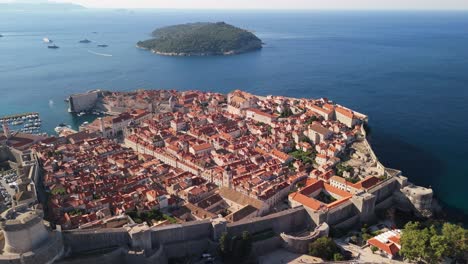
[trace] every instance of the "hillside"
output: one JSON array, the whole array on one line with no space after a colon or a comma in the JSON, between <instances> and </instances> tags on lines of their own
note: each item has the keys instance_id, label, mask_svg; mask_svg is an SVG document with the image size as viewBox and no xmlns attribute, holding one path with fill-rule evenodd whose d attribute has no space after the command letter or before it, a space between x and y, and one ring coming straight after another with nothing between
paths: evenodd
<instances>
[{"instance_id":1,"label":"hillside","mask_svg":"<svg viewBox=\"0 0 468 264\"><path fill-rule=\"evenodd\" d=\"M223 22L216 23L195 23L170 26L155 30L151 35L155 38L144 41L137 42L138 47L150 50L157 54L166 55L177 55L181 56L200 55L225 55L242 53L262 48L262 42L259 38L249 31L238 28Z\"/></svg>"}]
</instances>

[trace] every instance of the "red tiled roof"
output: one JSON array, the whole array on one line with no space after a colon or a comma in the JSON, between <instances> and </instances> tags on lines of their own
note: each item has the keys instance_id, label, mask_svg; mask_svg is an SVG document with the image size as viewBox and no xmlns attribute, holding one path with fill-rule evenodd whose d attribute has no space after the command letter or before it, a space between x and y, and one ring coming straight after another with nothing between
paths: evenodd
<instances>
[{"instance_id":1,"label":"red tiled roof","mask_svg":"<svg viewBox=\"0 0 468 264\"><path fill-rule=\"evenodd\" d=\"M337 112L347 117L352 119L353 117L354 119L354 115L353 112L347 109L340 107L338 107L334 110Z\"/></svg>"}]
</instances>

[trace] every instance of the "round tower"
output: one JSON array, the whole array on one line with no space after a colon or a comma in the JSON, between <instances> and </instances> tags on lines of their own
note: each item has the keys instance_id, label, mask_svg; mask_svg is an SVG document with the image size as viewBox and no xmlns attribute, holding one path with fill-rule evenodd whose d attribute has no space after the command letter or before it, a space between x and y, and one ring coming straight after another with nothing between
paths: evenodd
<instances>
[{"instance_id":1,"label":"round tower","mask_svg":"<svg viewBox=\"0 0 468 264\"><path fill-rule=\"evenodd\" d=\"M38 210L28 210L21 212L12 210L7 213L6 218L0 222L0 228L2 229L5 238L4 253L21 254L32 251L42 245L48 238L48 232L43 223L42 212Z\"/></svg>"},{"instance_id":2,"label":"round tower","mask_svg":"<svg viewBox=\"0 0 468 264\"><path fill-rule=\"evenodd\" d=\"M64 252L63 240L60 232L48 230L43 220L43 211L29 207L25 204L9 209L1 214L0 227L4 237L4 247L0 254L0 260L8 259L12 263L34 264L39 263L51 263L62 256Z\"/></svg>"}]
</instances>

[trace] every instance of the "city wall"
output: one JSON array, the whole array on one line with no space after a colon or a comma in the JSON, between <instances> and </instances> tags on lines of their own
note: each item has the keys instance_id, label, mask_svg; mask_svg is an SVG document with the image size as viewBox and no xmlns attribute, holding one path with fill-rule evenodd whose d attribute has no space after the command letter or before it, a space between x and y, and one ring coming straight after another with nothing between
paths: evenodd
<instances>
[{"instance_id":1,"label":"city wall","mask_svg":"<svg viewBox=\"0 0 468 264\"><path fill-rule=\"evenodd\" d=\"M276 234L293 232L297 231L302 230L308 227L312 224L309 220L309 217L303 207L291 209L262 217L251 218L246 220L227 224L227 230L229 234L236 235L240 235L243 231L247 231L252 234L270 229L274 231Z\"/></svg>"},{"instance_id":2,"label":"city wall","mask_svg":"<svg viewBox=\"0 0 468 264\"><path fill-rule=\"evenodd\" d=\"M107 249L115 247L119 247L123 246L128 247L131 241L128 233L126 229L122 228L108 228L110 229L88 230L80 230L66 231L62 232L63 234L63 239L66 249L66 251L72 254L77 254L95 250L98 249Z\"/></svg>"},{"instance_id":3,"label":"city wall","mask_svg":"<svg viewBox=\"0 0 468 264\"><path fill-rule=\"evenodd\" d=\"M87 111L92 109L95 107L98 100L99 95L100 91L92 91L87 93L77 94L71 95L68 100L69 100L69 107L68 111L71 112L76 112Z\"/></svg>"},{"instance_id":4,"label":"city wall","mask_svg":"<svg viewBox=\"0 0 468 264\"><path fill-rule=\"evenodd\" d=\"M205 252L215 252L217 243L213 239L215 233L211 220L198 221L160 227L147 228L135 235L129 229L122 228L91 230L80 230L62 231L67 259L73 260L73 256L87 255L91 252L105 252L90 258L90 263L100 263L104 260L110 261L124 258L138 258L139 254L129 253L127 249L137 246L140 250L146 251L144 259L159 259L162 264L168 258L181 257L201 254ZM251 234L268 230L273 230L276 234L292 232L305 229L309 226L308 216L302 207L284 211L264 217L260 217L237 223L227 224L225 231L233 235L239 235L244 231L249 231ZM265 243L271 244L271 248L279 247L275 239ZM122 251L116 251L117 248L126 249ZM148 255L149 252L160 252L152 254ZM66 264L75 262L62 262ZM149 245L145 240L150 240ZM257 246L263 243L256 243Z\"/></svg>"}]
</instances>

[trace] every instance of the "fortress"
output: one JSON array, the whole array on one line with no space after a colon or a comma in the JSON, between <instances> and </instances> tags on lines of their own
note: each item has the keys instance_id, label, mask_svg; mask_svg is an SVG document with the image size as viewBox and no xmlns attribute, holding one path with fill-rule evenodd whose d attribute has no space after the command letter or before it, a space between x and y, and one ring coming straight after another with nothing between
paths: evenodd
<instances>
[{"instance_id":1,"label":"fortress","mask_svg":"<svg viewBox=\"0 0 468 264\"><path fill-rule=\"evenodd\" d=\"M243 231L249 231L252 235L272 230L275 236L253 243L254 252L262 254L282 247L293 252L304 253L307 249L307 245L319 237L328 235L330 228L339 228L346 229L375 217L375 210L395 206L403 210L410 210L421 213L427 213L432 199L432 190L411 185L404 176L396 175L365 193L361 194L332 210L314 211L308 208L301 206L270 215L229 223L224 218L220 217L209 220L196 221L159 227L149 227L145 224L134 224L119 228L62 231L58 228L54 230L42 217L41 211L26 204L17 206L3 213L1 222L3 250L0 256L0 263L70 263L167 263L169 259L201 254L205 252L215 253L218 240L222 233L227 232L232 235L241 235Z\"/></svg>"},{"instance_id":2,"label":"fortress","mask_svg":"<svg viewBox=\"0 0 468 264\"><path fill-rule=\"evenodd\" d=\"M263 186L275 182L276 190L254 186L255 191L243 196L247 202L236 210L247 212L241 220L233 221L238 215L234 213L225 217L212 213L208 219L151 227L146 224L136 224L132 221L120 228L70 229L44 221L43 216L47 199L44 191L38 152L25 147L20 149L11 146L12 138L6 135L0 150L0 163L7 163L19 174L17 196L12 207L1 214L0 263L32 264L37 263L168 263L169 259L200 255L206 252L216 254L218 241L224 232L236 237L247 231L254 237L262 237L253 243L253 253L261 255L280 248L299 253L305 253L309 243L336 230L347 230L375 220L377 212L393 207L422 216L429 217L432 212L432 190L413 185L397 170L386 168L379 161L366 139L366 132L360 122L367 122L366 116L337 105L321 100L298 102L304 105L304 111L319 120L303 126L310 116L298 120L302 114L298 109L289 110L303 129L302 133L290 132L293 123L284 124L281 118L266 111L275 105L297 107L293 99L278 97L261 98L235 90L229 97L226 116L236 118L237 122L231 131L223 127L226 117L210 116L212 124L200 119L196 122L223 129L232 134L224 133L225 140L239 141L241 132L247 134L246 123L250 125L251 133L269 134L262 126L275 125L279 131L278 140L284 139L286 134L293 136L298 148L310 151L313 143L318 153L315 161L319 166L308 175L304 173L293 175L285 173L287 166L305 171L305 165L293 160L286 152L287 144L281 144L284 152L277 149L270 152L258 148L242 156L250 159L254 152L257 158L247 162L252 169L267 158L271 163L266 171L278 170L278 175L262 173ZM180 119L166 120L175 105L173 98L178 97L178 111L196 111L201 104L194 103L196 98L209 101L207 108L217 113L222 112L219 108L223 103L223 96L216 94L209 95L201 93L178 94L173 91L173 95L159 94L164 100L168 99L169 112L159 115L160 121L146 120L151 114L120 115L115 119L125 127L132 119L153 124L156 130L160 124L169 124L166 129L185 139L198 137L192 146L185 146L185 152L178 148L172 149L172 160L165 158L171 150L158 147L167 144L162 137L152 137L152 143L148 144L134 133L126 136L126 144L133 143L125 149L117 144L110 144L100 151L105 154L105 161L111 158L110 153L137 153L153 158L167 167L174 161L177 169L201 178L209 179L209 184L220 186L219 194L228 200L230 192L248 192L244 187L262 178L242 175L233 179L233 170L230 165L225 164L224 157L213 149L230 149L237 154L241 144L221 146L222 141L201 144L202 130L185 131L187 124L182 118L192 114L178 114ZM338 152L351 145L354 151L345 165L357 163L356 169L363 177L356 183L345 182L343 177L334 178L332 167L339 163ZM173 158L180 154L207 157L213 153L217 155L215 160L227 169L216 174L214 169L198 168L199 164L187 165L179 159ZM82 97L78 95L70 98L71 111L80 111L95 104L98 94L94 92ZM80 150L79 144L69 143L68 147L78 150L65 153L63 163L77 161L74 155ZM266 214L274 207L286 200L291 208L274 213ZM95 137L86 141L86 148L93 149L90 144L103 145L104 139ZM117 94L109 98L121 105L127 99L133 102L133 95L122 98ZM41 145L45 156L52 149L45 138ZM58 156L53 156L49 167L53 175ZM325 148L323 143L332 139L336 142ZM274 176L278 179L288 177L283 181L265 180ZM310 139L310 143L299 140L304 135ZM80 156L81 162L89 161L89 156ZM299 181L305 181L305 185L294 189ZM57 141L66 141L66 138L53 138ZM194 202L203 197L192 196ZM252 107L262 105L262 110ZM125 166L125 159L118 161ZM143 101L137 105L147 106ZM85 131L78 135L89 135ZM81 139L72 137L68 141ZM290 181L296 176L301 179ZM165 155L157 156L164 151Z\"/></svg>"}]
</instances>

